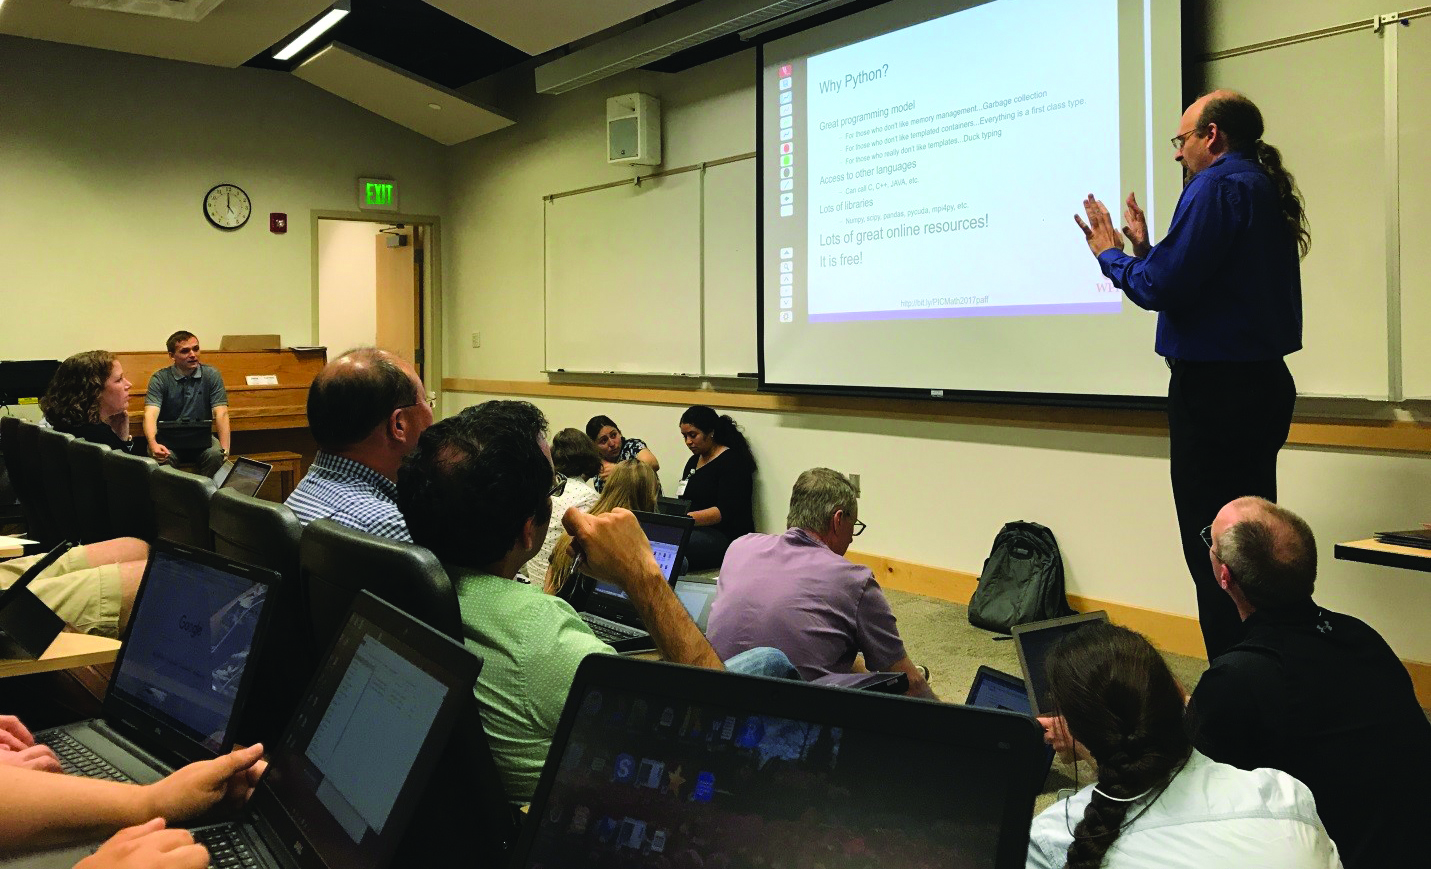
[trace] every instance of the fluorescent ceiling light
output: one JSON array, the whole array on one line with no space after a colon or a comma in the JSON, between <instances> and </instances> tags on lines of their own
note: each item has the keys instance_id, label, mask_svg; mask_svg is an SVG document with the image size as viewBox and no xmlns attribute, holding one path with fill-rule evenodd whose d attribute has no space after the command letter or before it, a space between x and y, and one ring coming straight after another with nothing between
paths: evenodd
<instances>
[{"instance_id":1,"label":"fluorescent ceiling light","mask_svg":"<svg viewBox=\"0 0 1431 869\"><path fill-rule=\"evenodd\" d=\"M320 36L334 26L350 12L350 3L346 0L338 0L322 17L274 55L274 59L281 61L289 60L312 43Z\"/></svg>"}]
</instances>

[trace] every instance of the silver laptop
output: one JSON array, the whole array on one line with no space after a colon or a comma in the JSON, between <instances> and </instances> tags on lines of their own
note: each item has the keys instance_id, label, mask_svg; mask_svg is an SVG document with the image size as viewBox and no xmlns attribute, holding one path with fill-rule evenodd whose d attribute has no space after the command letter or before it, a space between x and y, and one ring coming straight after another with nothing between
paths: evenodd
<instances>
[{"instance_id":1,"label":"silver laptop","mask_svg":"<svg viewBox=\"0 0 1431 869\"><path fill-rule=\"evenodd\" d=\"M677 579L673 588L674 592L702 633L706 632L710 612L717 593L718 577L712 577L687 575Z\"/></svg>"},{"instance_id":2,"label":"silver laptop","mask_svg":"<svg viewBox=\"0 0 1431 869\"><path fill-rule=\"evenodd\" d=\"M270 615L269 590L279 575L161 539L154 542L99 718L40 731L35 740L52 747L68 774L148 784L187 763L228 751L253 671L247 664L259 654Z\"/></svg>"},{"instance_id":3,"label":"silver laptop","mask_svg":"<svg viewBox=\"0 0 1431 869\"><path fill-rule=\"evenodd\" d=\"M240 456L224 463L215 474L213 478L217 487L221 489L231 489L248 496L254 497L265 482L272 469L272 465Z\"/></svg>"},{"instance_id":4,"label":"silver laptop","mask_svg":"<svg viewBox=\"0 0 1431 869\"><path fill-rule=\"evenodd\" d=\"M1091 623L1109 621L1106 611L1096 611L1061 618L1014 626L1011 632L1023 673L1032 714L1036 716L1051 714L1052 705L1049 694L1046 666L1047 654L1061 638Z\"/></svg>"}]
</instances>

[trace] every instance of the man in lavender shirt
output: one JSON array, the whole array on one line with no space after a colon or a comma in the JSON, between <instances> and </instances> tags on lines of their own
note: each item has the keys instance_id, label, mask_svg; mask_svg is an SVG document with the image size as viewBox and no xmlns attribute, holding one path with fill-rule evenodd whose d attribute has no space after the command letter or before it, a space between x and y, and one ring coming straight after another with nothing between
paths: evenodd
<instances>
[{"instance_id":1,"label":"man in lavender shirt","mask_svg":"<svg viewBox=\"0 0 1431 869\"><path fill-rule=\"evenodd\" d=\"M752 648L767 646L782 649L807 682L830 674L857 671L856 654L863 655L863 666L870 671L907 673L910 696L934 698L926 679L907 654L888 603L869 568L855 564L844 557L852 541L865 527L857 518L857 494L848 478L825 467L802 472L793 489L786 533L779 535L749 534L736 539L726 551L707 627L707 638L722 659Z\"/></svg>"}]
</instances>

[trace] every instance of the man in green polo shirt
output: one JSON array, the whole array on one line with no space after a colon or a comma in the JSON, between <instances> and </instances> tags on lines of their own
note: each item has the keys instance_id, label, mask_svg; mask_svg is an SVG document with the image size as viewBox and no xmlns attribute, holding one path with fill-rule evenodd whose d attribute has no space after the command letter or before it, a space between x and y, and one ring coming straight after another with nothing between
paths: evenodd
<instances>
[{"instance_id":1,"label":"man in green polo shirt","mask_svg":"<svg viewBox=\"0 0 1431 869\"><path fill-rule=\"evenodd\" d=\"M586 654L614 652L611 647L596 637L567 602L517 578L518 571L541 547L549 521L563 521L585 555L584 572L624 588L665 660L714 669L725 668L668 585L635 516L625 509L593 517L573 509L564 517L551 517L554 474L544 436L546 421L538 409L523 401L490 401L428 427L398 474L398 502L414 542L431 550L444 565L458 595L466 645L482 656L485 663L475 691L483 706L483 724L509 799L525 802L533 795L576 670ZM768 661L731 661L731 670L772 675ZM793 675L788 659L776 650L758 649L764 658L775 657Z\"/></svg>"}]
</instances>

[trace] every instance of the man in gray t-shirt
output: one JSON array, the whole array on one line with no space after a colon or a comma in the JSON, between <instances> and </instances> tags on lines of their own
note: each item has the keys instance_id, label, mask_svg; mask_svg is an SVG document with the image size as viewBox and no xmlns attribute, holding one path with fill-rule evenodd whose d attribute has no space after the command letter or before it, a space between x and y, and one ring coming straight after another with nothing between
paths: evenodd
<instances>
[{"instance_id":1,"label":"man in gray t-shirt","mask_svg":"<svg viewBox=\"0 0 1431 869\"><path fill-rule=\"evenodd\" d=\"M230 448L231 431L226 390L221 376L216 369L200 364L199 338L182 329L169 337L165 346L174 365L154 372L150 379L146 392L143 428L151 456L161 463L171 461L197 464L200 473L211 477L221 467ZM213 419L217 433L207 448L176 450L159 442L158 422L183 421L199 421Z\"/></svg>"},{"instance_id":2,"label":"man in gray t-shirt","mask_svg":"<svg viewBox=\"0 0 1431 869\"><path fill-rule=\"evenodd\" d=\"M851 673L857 655L862 655L866 670L907 673L910 696L934 697L925 677L908 656L888 603L870 569L844 558L853 538L865 527L857 518L857 497L853 486L845 476L824 467L802 472L793 489L787 531L782 535L748 534L733 541L726 552L707 625L707 638L722 660L751 648L767 646L782 650L807 681L835 673Z\"/></svg>"}]
</instances>

